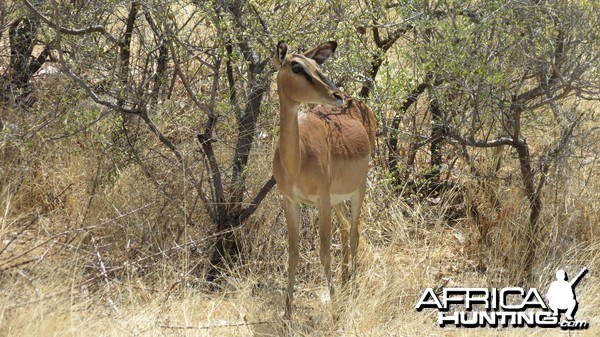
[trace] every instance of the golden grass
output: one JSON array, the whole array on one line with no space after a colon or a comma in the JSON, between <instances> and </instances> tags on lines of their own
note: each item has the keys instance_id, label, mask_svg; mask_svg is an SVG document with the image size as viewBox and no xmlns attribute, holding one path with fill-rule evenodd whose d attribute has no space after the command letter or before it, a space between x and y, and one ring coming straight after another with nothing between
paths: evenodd
<instances>
[{"instance_id":1,"label":"golden grass","mask_svg":"<svg viewBox=\"0 0 600 337\"><path fill-rule=\"evenodd\" d=\"M517 328L485 329L438 328L435 310L415 311L415 304L426 287L493 287L520 286L524 228L528 213L518 180L490 185L502 201L505 213L499 215L487 203L485 195L466 175L452 178L462 187L462 200L456 190L440 200L403 200L389 187L384 170L376 166L369 175L367 200L363 209L362 245L358 272L349 287L339 285L340 251L338 234L333 235L335 296L331 302L321 300L326 291L318 256L317 231L313 224L314 209L303 208L301 259L296 285L294 322L282 321L287 263L287 238L279 196L275 188L254 215L235 233L243 242L244 259L233 263L225 274L222 291L212 292L204 283L207 255L215 227L210 223L184 174L155 153L163 148L150 136L139 135L151 152L139 152L145 167L124 160L123 148L108 147L96 138L109 133L111 124L101 122L92 134L87 134L83 148L72 138L43 143L35 136L20 144L15 135L4 135L0 148L4 162L0 174L0 336L278 336L287 334L301 336L511 335L566 335L558 329ZM599 182L593 178L599 167L590 150L579 159L565 160L563 169L555 172L544 192L543 230L532 280L524 287L537 287L543 295L558 268L564 268L570 276L586 266L591 271L576 289L580 306L576 318L588 320L590 328L570 335L600 335L600 289ZM253 195L269 176L273 139L259 140L248 176L249 196ZM486 246L481 239L480 223L466 215L466 206L475 202L490 216L489 239L492 245ZM188 159L196 152L192 131L183 129L181 139L193 139L178 144ZM187 167L200 175L201 163ZM502 170L518 172L509 162ZM227 151L223 150L219 159L227 163ZM452 221L447 220L453 213L460 215Z\"/></svg>"}]
</instances>

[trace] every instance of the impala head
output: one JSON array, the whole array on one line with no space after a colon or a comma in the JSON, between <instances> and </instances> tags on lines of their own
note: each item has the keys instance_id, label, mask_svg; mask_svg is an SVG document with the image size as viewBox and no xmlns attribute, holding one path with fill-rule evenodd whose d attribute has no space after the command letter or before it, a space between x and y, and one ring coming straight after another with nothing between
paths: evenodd
<instances>
[{"instance_id":1,"label":"impala head","mask_svg":"<svg viewBox=\"0 0 600 337\"><path fill-rule=\"evenodd\" d=\"M315 48L309 50L301 54L288 54L288 48L286 43L282 41L278 43L277 52L274 59L275 65L278 70L277 77L278 91L280 98L295 103L303 103L322 104L332 106L339 106L343 104L343 96L339 89L320 71L319 66L331 56L337 47L337 43L332 41L323 44Z\"/></svg>"}]
</instances>

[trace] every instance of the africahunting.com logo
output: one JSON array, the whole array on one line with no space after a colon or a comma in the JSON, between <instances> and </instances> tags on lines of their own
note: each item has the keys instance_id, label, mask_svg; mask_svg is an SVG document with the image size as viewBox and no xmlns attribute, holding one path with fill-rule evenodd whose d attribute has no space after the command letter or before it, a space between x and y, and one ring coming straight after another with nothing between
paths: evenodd
<instances>
[{"instance_id":1,"label":"africahunting.com logo","mask_svg":"<svg viewBox=\"0 0 600 337\"><path fill-rule=\"evenodd\" d=\"M520 287L496 288L442 288L440 299L432 288L426 288L416 305L417 312L427 308L438 309L438 323L441 327L452 326L469 328L478 327L535 327L573 329L586 329L590 326L586 320L575 320L574 316L578 308L578 304L575 292L575 287L587 272L587 268L584 268L569 282L566 273L562 270L556 271L556 279L550 285L546 294L546 303L536 288L525 289ZM561 313L565 314L561 321Z\"/></svg>"}]
</instances>

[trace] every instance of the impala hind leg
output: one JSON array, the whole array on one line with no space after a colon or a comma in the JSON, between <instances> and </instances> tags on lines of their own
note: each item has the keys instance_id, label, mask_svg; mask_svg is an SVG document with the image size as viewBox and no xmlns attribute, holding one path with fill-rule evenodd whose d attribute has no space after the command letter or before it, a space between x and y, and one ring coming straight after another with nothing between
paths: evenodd
<instances>
[{"instance_id":1,"label":"impala hind leg","mask_svg":"<svg viewBox=\"0 0 600 337\"><path fill-rule=\"evenodd\" d=\"M351 218L350 241L351 267L351 276L356 272L357 254L360 235L359 226L361 209L366 191L366 179L361 185L358 192L351 197Z\"/></svg>"},{"instance_id":2,"label":"impala hind leg","mask_svg":"<svg viewBox=\"0 0 600 337\"><path fill-rule=\"evenodd\" d=\"M285 313L285 318L289 320L291 319L293 306L293 293L297 266L299 259L299 231L300 217L299 204L284 197L283 205L288 231L288 278Z\"/></svg>"},{"instance_id":3,"label":"impala hind leg","mask_svg":"<svg viewBox=\"0 0 600 337\"><path fill-rule=\"evenodd\" d=\"M343 202L333 207L338 220L341 239L342 261L342 285L345 285L349 278L349 234L350 225L347 218L348 210L347 205Z\"/></svg>"}]
</instances>

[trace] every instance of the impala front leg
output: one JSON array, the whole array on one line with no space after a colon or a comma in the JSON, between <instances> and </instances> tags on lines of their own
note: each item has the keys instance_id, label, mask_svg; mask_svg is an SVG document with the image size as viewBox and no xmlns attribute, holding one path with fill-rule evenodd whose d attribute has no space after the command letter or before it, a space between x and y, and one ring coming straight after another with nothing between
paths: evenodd
<instances>
[{"instance_id":1,"label":"impala front leg","mask_svg":"<svg viewBox=\"0 0 600 337\"><path fill-rule=\"evenodd\" d=\"M331 222L331 207L329 195L327 194L326 196L322 197L319 203L319 209L318 213L319 221L320 253L320 258L322 266L323 266L329 292L330 300L333 296L333 293L331 271L331 252L330 250L332 233Z\"/></svg>"},{"instance_id":2,"label":"impala front leg","mask_svg":"<svg viewBox=\"0 0 600 337\"><path fill-rule=\"evenodd\" d=\"M288 239L289 243L288 248L288 278L287 291L285 315L286 319L290 320L292 315L293 299L293 293L297 266L299 259L299 229L300 219L299 204L285 197L283 199L284 210L288 232Z\"/></svg>"}]
</instances>

